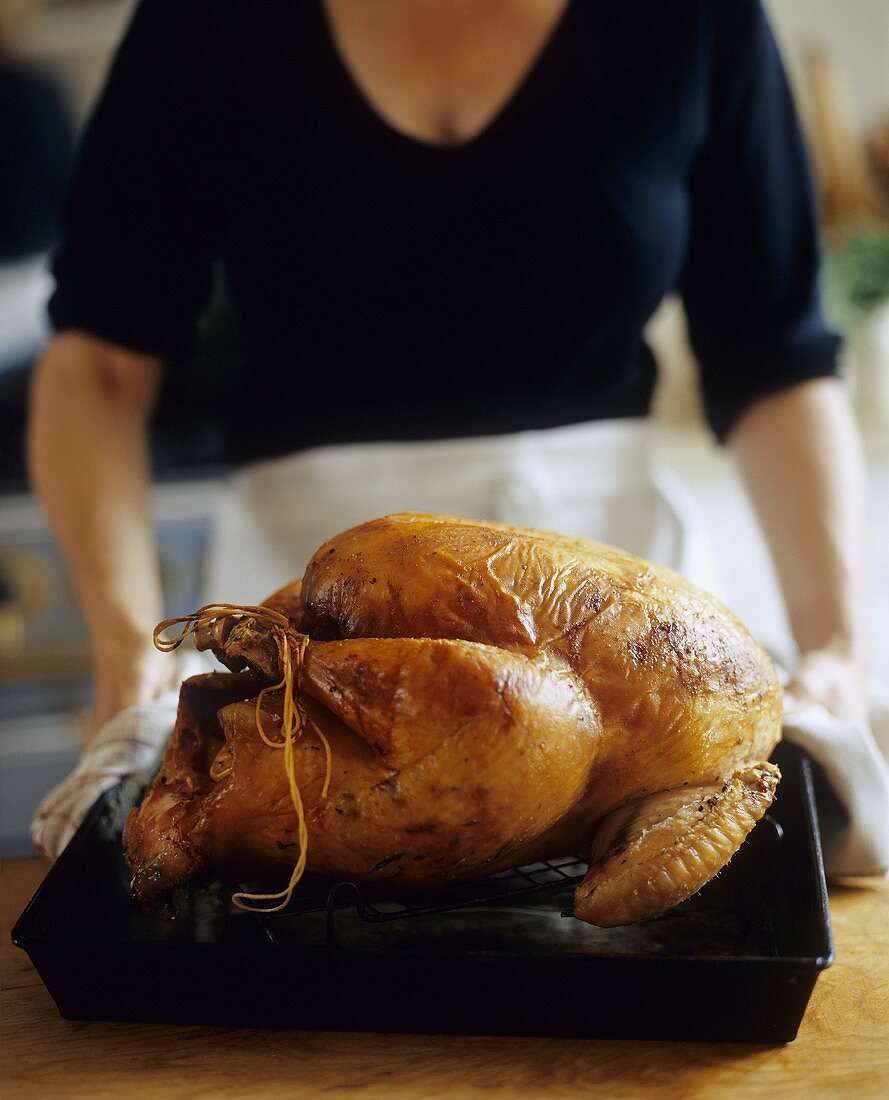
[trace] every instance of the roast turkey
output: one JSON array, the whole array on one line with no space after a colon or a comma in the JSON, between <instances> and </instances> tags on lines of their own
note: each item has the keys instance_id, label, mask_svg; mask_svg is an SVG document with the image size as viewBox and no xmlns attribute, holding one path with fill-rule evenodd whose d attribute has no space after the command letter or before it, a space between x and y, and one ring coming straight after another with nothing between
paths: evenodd
<instances>
[{"instance_id":1,"label":"roast turkey","mask_svg":"<svg viewBox=\"0 0 889 1100\"><path fill-rule=\"evenodd\" d=\"M287 877L300 859L310 870L409 890L484 875L533 860L580 851L591 852L589 872L574 894L574 915L597 926L626 924L657 915L695 893L726 864L773 800L780 773L767 761L780 735L781 695L772 662L740 622L714 598L675 573L605 545L547 532L439 516L403 514L380 518L339 534L316 551L302 578L255 609L209 608L189 621L198 648L211 649L230 670L194 677L182 685L178 719L162 765L142 803L127 820L123 842L137 897L145 900L186 882L201 868ZM279 750L292 727L289 750Z\"/></svg>"}]
</instances>

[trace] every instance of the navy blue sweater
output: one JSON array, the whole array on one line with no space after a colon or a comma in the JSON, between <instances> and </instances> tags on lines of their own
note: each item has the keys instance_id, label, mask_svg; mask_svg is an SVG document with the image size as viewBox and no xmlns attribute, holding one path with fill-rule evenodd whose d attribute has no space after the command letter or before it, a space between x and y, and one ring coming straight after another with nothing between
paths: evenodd
<instances>
[{"instance_id":1,"label":"navy blue sweater","mask_svg":"<svg viewBox=\"0 0 889 1100\"><path fill-rule=\"evenodd\" d=\"M173 359L188 344L208 296L214 260L221 261L247 338L248 356L225 401L240 461L330 442L449 437L520 430L648 412L656 368L641 331L665 293L679 289L685 299L708 418L720 438L758 395L836 371L837 339L822 322L816 295L817 246L810 175L791 97L773 38L758 0L628 0L616 5L575 0L512 99L479 136L457 148L434 148L391 129L363 98L338 56L318 0L142 0L83 141L68 209L50 314L57 328L74 327Z\"/></svg>"}]
</instances>

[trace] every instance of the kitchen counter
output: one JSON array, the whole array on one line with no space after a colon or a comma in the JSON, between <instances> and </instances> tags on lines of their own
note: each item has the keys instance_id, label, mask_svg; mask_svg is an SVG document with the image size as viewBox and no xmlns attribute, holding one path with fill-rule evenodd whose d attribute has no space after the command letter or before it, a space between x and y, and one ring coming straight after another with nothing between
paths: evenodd
<instances>
[{"instance_id":1,"label":"kitchen counter","mask_svg":"<svg viewBox=\"0 0 889 1100\"><path fill-rule=\"evenodd\" d=\"M401 1100L446 1097L580 1097L758 1097L873 1098L889 1096L889 882L867 879L835 884L830 893L838 961L820 977L796 1042L782 1047L716 1044L336 1033L76 1022L63 1020L25 954L10 943L10 928L47 870L42 859L24 859L0 864L2 1054L0 1087L6 1100L27 1097L200 1098L349 1096ZM718 1012L719 990L702 990ZM90 901L71 897L72 906Z\"/></svg>"}]
</instances>

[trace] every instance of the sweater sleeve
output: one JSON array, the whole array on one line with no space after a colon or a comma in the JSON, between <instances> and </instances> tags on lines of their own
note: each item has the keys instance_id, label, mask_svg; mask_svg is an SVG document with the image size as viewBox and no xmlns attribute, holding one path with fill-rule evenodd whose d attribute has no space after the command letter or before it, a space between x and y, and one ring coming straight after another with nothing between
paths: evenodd
<instances>
[{"instance_id":1,"label":"sweater sleeve","mask_svg":"<svg viewBox=\"0 0 889 1100\"><path fill-rule=\"evenodd\" d=\"M209 296L218 224L214 215L213 190L208 170L210 131L207 90L210 82L205 16L209 6L197 0L142 0L114 60L107 83L83 135L66 204L61 245L54 259L55 290L48 308L55 329L76 328L140 351L169 356L189 346L195 323Z\"/></svg>"},{"instance_id":2,"label":"sweater sleeve","mask_svg":"<svg viewBox=\"0 0 889 1100\"><path fill-rule=\"evenodd\" d=\"M691 182L691 239L681 286L688 317L691 342L699 362L705 412L717 437L723 441L745 409L760 396L809 379L836 374L839 339L826 327L820 309L817 276L819 261L812 181L806 151L781 59L759 0L719 0L706 6L712 24L709 29L710 121L707 138L693 167Z\"/></svg>"}]
</instances>

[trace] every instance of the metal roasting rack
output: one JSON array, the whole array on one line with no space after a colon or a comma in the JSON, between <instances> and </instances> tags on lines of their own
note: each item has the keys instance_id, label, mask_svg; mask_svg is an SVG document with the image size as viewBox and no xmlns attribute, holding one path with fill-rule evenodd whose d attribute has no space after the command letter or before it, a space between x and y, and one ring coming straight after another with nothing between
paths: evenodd
<instances>
[{"instance_id":1,"label":"metal roasting rack","mask_svg":"<svg viewBox=\"0 0 889 1100\"><path fill-rule=\"evenodd\" d=\"M566 855L504 870L484 878L423 891L414 891L408 896L399 895L381 885L360 884L350 880L337 880L325 886L320 876L314 877L302 898L294 898L289 909L267 917L257 917L264 922L266 934L274 944L280 942L275 930L308 913L326 912L326 945L331 948L336 944L336 913L345 908L354 909L362 920L374 924L432 915L479 905L496 905L524 902L531 898L542 900L554 893L578 884L586 874L589 863L578 855ZM570 910L562 914L570 917Z\"/></svg>"}]
</instances>

